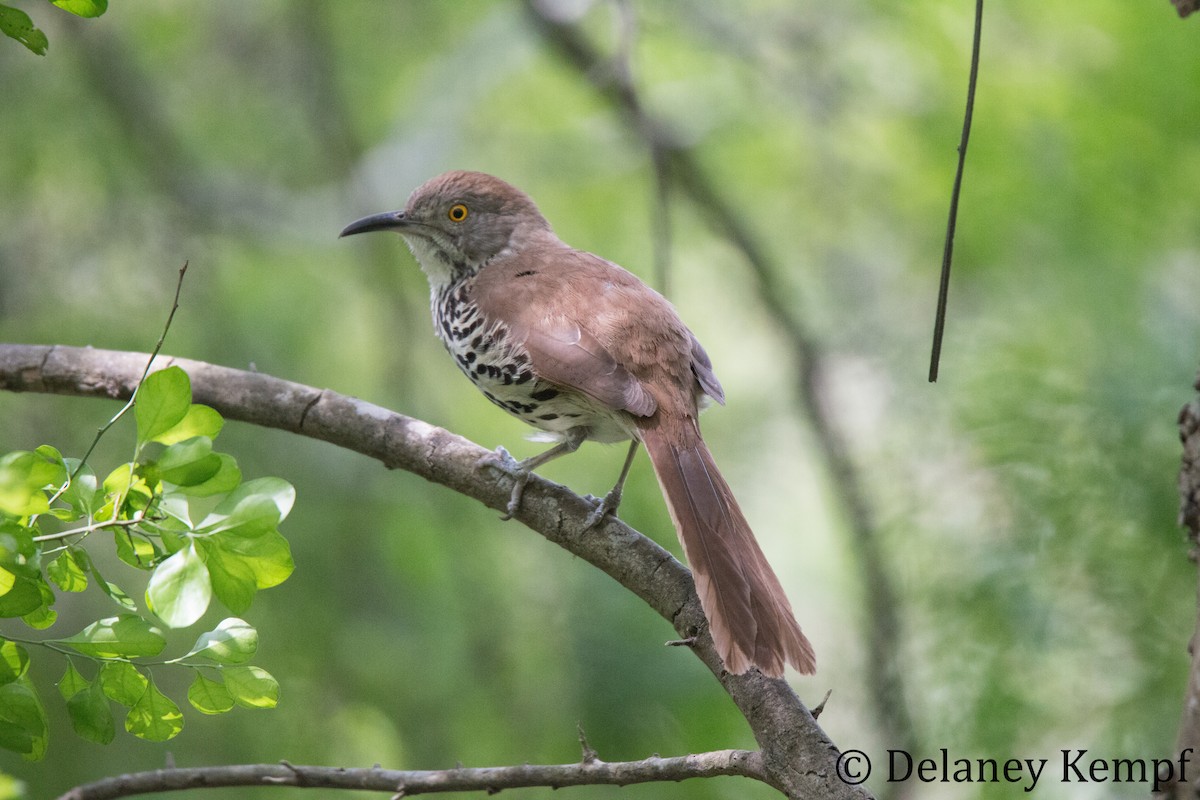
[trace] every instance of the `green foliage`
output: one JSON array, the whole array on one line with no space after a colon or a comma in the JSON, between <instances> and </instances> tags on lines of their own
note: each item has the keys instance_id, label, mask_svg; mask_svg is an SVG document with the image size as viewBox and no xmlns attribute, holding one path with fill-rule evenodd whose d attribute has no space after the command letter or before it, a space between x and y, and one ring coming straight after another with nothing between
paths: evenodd
<instances>
[{"instance_id":1,"label":"green foliage","mask_svg":"<svg viewBox=\"0 0 1200 800\"><path fill-rule=\"evenodd\" d=\"M38 55L45 55L49 45L46 35L35 26L31 18L21 10L5 5L0 5L0 33L16 40ZM102 15L107 9L107 0L49 0L52 4L79 17L92 18Z\"/></svg>"},{"instance_id":2,"label":"green foliage","mask_svg":"<svg viewBox=\"0 0 1200 800\"><path fill-rule=\"evenodd\" d=\"M78 16L86 18L93 18L102 15L107 9L108 4L106 0L49 0L56 6Z\"/></svg>"},{"instance_id":3,"label":"green foliage","mask_svg":"<svg viewBox=\"0 0 1200 800\"><path fill-rule=\"evenodd\" d=\"M157 687L149 668L155 665L192 668L196 673L187 700L202 714L224 713L234 707L271 708L278 703L278 685L267 671L246 663L257 653L258 632L241 618L229 617L199 635L190 651L175 659L161 659L168 642L164 630L192 627L206 615L214 595L233 611L244 613L257 591L280 584L293 570L290 548L277 529L294 502L294 489L281 479L263 478L244 482L234 458L211 448L224 422L215 409L191 403L190 379L176 366L148 375L137 390L133 406L136 429L134 459L111 470L101 484L91 467L48 446L0 455L0 619L19 620L36 631L52 627L57 617L53 607L63 595L78 595L92 586L119 607L119 614L97 619L70 636L34 639L0 628L0 746L35 760L45 754L50 736L45 711L28 673L31 647L67 656L67 668L57 686L76 735L101 745L113 741L116 727L110 703L127 707L124 730L148 741L166 741L182 732L184 720L180 707ZM110 536L115 557L134 572L147 573L144 611L121 585L104 577L84 542ZM95 675L89 681L74 660L95 662Z\"/></svg>"},{"instance_id":4,"label":"green foliage","mask_svg":"<svg viewBox=\"0 0 1200 800\"><path fill-rule=\"evenodd\" d=\"M48 39L42 31L35 27L30 17L21 10L5 5L0 5L0 32L24 45L35 54L44 55L48 47Z\"/></svg>"}]
</instances>

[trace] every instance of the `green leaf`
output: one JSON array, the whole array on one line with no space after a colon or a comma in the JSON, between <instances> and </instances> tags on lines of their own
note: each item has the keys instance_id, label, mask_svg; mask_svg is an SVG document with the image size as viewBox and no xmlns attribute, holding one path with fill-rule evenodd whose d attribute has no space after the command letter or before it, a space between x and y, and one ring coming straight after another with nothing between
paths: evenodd
<instances>
[{"instance_id":1,"label":"green leaf","mask_svg":"<svg viewBox=\"0 0 1200 800\"><path fill-rule=\"evenodd\" d=\"M8 6L0 5L0 32L20 42L37 55L45 55L48 47L48 40L45 34L34 26L29 16L20 10Z\"/></svg>"},{"instance_id":2,"label":"green leaf","mask_svg":"<svg viewBox=\"0 0 1200 800\"><path fill-rule=\"evenodd\" d=\"M242 475L235 459L230 455L223 453L212 453L213 457L217 459L219 463L217 470L208 478L202 482L190 485L179 485L176 491L185 495L199 497L206 497L229 492L233 490L241 483ZM164 479L171 480L171 478L164 475Z\"/></svg>"},{"instance_id":3,"label":"green leaf","mask_svg":"<svg viewBox=\"0 0 1200 800\"><path fill-rule=\"evenodd\" d=\"M26 567L36 563L40 552L39 546L33 539L34 529L9 521L0 522L0 565L15 567Z\"/></svg>"},{"instance_id":4,"label":"green leaf","mask_svg":"<svg viewBox=\"0 0 1200 800\"><path fill-rule=\"evenodd\" d=\"M10 521L0 522L0 617L19 617L41 608L45 601L42 589L44 582L41 575L39 546L33 541L31 529ZM53 601L53 592L48 595Z\"/></svg>"},{"instance_id":5,"label":"green leaf","mask_svg":"<svg viewBox=\"0 0 1200 800\"><path fill-rule=\"evenodd\" d=\"M101 658L126 658L144 656L155 656L162 652L166 643L160 630L141 617L127 614L93 622L76 635L55 641L60 644L64 644L85 655Z\"/></svg>"},{"instance_id":6,"label":"green leaf","mask_svg":"<svg viewBox=\"0 0 1200 800\"><path fill-rule=\"evenodd\" d=\"M108 521L119 518L128 519L137 512L144 512L149 506L154 496L154 490L143 475L136 464L126 463L115 468L104 480L103 487L105 494L105 503L95 514L97 521ZM119 508L114 506L118 501L122 501Z\"/></svg>"},{"instance_id":7,"label":"green leaf","mask_svg":"<svg viewBox=\"0 0 1200 800\"><path fill-rule=\"evenodd\" d=\"M229 554L207 541L202 540L197 544L206 553L206 561L214 594L228 608L235 613L243 613L248 610L257 591L257 582L255 574L251 566L235 554Z\"/></svg>"},{"instance_id":8,"label":"green leaf","mask_svg":"<svg viewBox=\"0 0 1200 800\"><path fill-rule=\"evenodd\" d=\"M250 538L234 535L230 531L209 541L213 548L220 551L223 558L222 566L228 569L231 561L237 561L254 575L256 589L266 589L282 583L295 569L287 540L277 532L270 531L264 534Z\"/></svg>"},{"instance_id":9,"label":"green leaf","mask_svg":"<svg viewBox=\"0 0 1200 800\"><path fill-rule=\"evenodd\" d=\"M58 688L61 696L66 700L87 688L91 685L75 667L72 662L68 661L67 669L63 676L58 683Z\"/></svg>"},{"instance_id":10,"label":"green leaf","mask_svg":"<svg viewBox=\"0 0 1200 800\"><path fill-rule=\"evenodd\" d=\"M162 522L159 529L160 542L165 552L170 553L177 552L190 543L192 539L169 530L165 526L171 523ZM185 526L180 529L185 532L190 529L190 526Z\"/></svg>"},{"instance_id":11,"label":"green leaf","mask_svg":"<svg viewBox=\"0 0 1200 800\"><path fill-rule=\"evenodd\" d=\"M17 680L27 673L29 662L29 656L25 649L17 643L9 641L4 641L0 646L0 684L6 684Z\"/></svg>"},{"instance_id":12,"label":"green leaf","mask_svg":"<svg viewBox=\"0 0 1200 800\"><path fill-rule=\"evenodd\" d=\"M136 464L130 463L124 463L113 469L105 478L102 485L103 490L109 494L122 494L128 491L135 478Z\"/></svg>"},{"instance_id":13,"label":"green leaf","mask_svg":"<svg viewBox=\"0 0 1200 800\"><path fill-rule=\"evenodd\" d=\"M107 596L115 603L122 608L132 612L137 610L136 604L128 594L119 586L114 583L100 579L98 583Z\"/></svg>"},{"instance_id":14,"label":"green leaf","mask_svg":"<svg viewBox=\"0 0 1200 800\"><path fill-rule=\"evenodd\" d=\"M219 714L231 710L235 704L234 699L223 683L209 679L198 672L188 691L188 699L192 706L204 714Z\"/></svg>"},{"instance_id":15,"label":"green leaf","mask_svg":"<svg viewBox=\"0 0 1200 800\"><path fill-rule=\"evenodd\" d=\"M81 468L77 459L65 459L68 474L75 473L70 483L62 496L63 501L69 504L80 513L86 515L93 514L97 508L101 499L98 479L91 467L85 463Z\"/></svg>"},{"instance_id":16,"label":"green leaf","mask_svg":"<svg viewBox=\"0 0 1200 800\"><path fill-rule=\"evenodd\" d=\"M0 746L21 753L27 760L38 760L44 756L48 740L48 730L45 712L31 684L24 680L0 686Z\"/></svg>"},{"instance_id":17,"label":"green leaf","mask_svg":"<svg viewBox=\"0 0 1200 800\"><path fill-rule=\"evenodd\" d=\"M95 564L84 553L84 557L89 565L92 574L101 590L119 606L129 611L137 611L136 603L117 585L104 579ZM83 554L83 551L76 551Z\"/></svg>"},{"instance_id":18,"label":"green leaf","mask_svg":"<svg viewBox=\"0 0 1200 800\"><path fill-rule=\"evenodd\" d=\"M38 608L20 617L27 625L36 630L42 630L51 627L56 621L58 616L56 611L44 604Z\"/></svg>"},{"instance_id":19,"label":"green leaf","mask_svg":"<svg viewBox=\"0 0 1200 800\"><path fill-rule=\"evenodd\" d=\"M24 517L49 511L48 499L44 490L49 486L58 485L66 479L66 474L60 458L56 460L50 453L57 453L51 447L41 452L16 451L0 456L0 511L16 517Z\"/></svg>"},{"instance_id":20,"label":"green leaf","mask_svg":"<svg viewBox=\"0 0 1200 800\"><path fill-rule=\"evenodd\" d=\"M211 440L218 435L224 424L224 420L216 410L208 406L200 404L191 404L182 420L169 429L154 437L154 441L167 445L171 445L198 436L206 437Z\"/></svg>"},{"instance_id":21,"label":"green leaf","mask_svg":"<svg viewBox=\"0 0 1200 800\"><path fill-rule=\"evenodd\" d=\"M219 532L197 542L204 553L214 593L234 613L244 613L249 607L257 590L272 587L284 581L295 568L288 543L274 528L282 502L286 510L289 495L295 494L286 482L271 479L271 483L250 482L268 490L265 494L245 494L241 488L222 503L229 514L214 526ZM206 521L222 516L215 511Z\"/></svg>"},{"instance_id":22,"label":"green leaf","mask_svg":"<svg viewBox=\"0 0 1200 800\"><path fill-rule=\"evenodd\" d=\"M35 611L43 606L43 596L41 590L41 579L39 574L28 575L24 569L14 566L10 568L0 567L0 618L20 617Z\"/></svg>"},{"instance_id":23,"label":"green leaf","mask_svg":"<svg viewBox=\"0 0 1200 800\"><path fill-rule=\"evenodd\" d=\"M100 16L107 10L108 0L50 0L54 5L80 17L88 18L92 18Z\"/></svg>"},{"instance_id":24,"label":"green leaf","mask_svg":"<svg viewBox=\"0 0 1200 800\"><path fill-rule=\"evenodd\" d=\"M256 525L269 519L271 528L286 518L295 501L295 491L291 484L279 478L267 477L248 481L240 485L219 503L201 526L207 528L211 525L220 530L252 523Z\"/></svg>"},{"instance_id":25,"label":"green leaf","mask_svg":"<svg viewBox=\"0 0 1200 800\"><path fill-rule=\"evenodd\" d=\"M182 713L176 704L158 690L151 679L142 696L129 711L125 721L126 730L138 737L149 741L162 742L173 738L181 732L183 727Z\"/></svg>"},{"instance_id":26,"label":"green leaf","mask_svg":"<svg viewBox=\"0 0 1200 800\"><path fill-rule=\"evenodd\" d=\"M187 486L203 483L213 477L220 468L221 460L212 450L212 441L208 437L198 436L168 446L155 462L162 480L178 485Z\"/></svg>"},{"instance_id":27,"label":"green leaf","mask_svg":"<svg viewBox=\"0 0 1200 800\"><path fill-rule=\"evenodd\" d=\"M111 661L102 664L96 681L101 687L105 695L114 701L128 707L133 707L145 692L149 681L147 677L130 662L122 661Z\"/></svg>"},{"instance_id":28,"label":"green leaf","mask_svg":"<svg viewBox=\"0 0 1200 800\"><path fill-rule=\"evenodd\" d=\"M242 619L231 617L221 621L216 628L200 635L192 649L185 657L200 656L222 664L239 664L249 660L257 651L259 639L257 630Z\"/></svg>"},{"instance_id":29,"label":"green leaf","mask_svg":"<svg viewBox=\"0 0 1200 800\"><path fill-rule=\"evenodd\" d=\"M0 716L0 748L23 754L30 754L33 749L33 736L22 726Z\"/></svg>"},{"instance_id":30,"label":"green leaf","mask_svg":"<svg viewBox=\"0 0 1200 800\"><path fill-rule=\"evenodd\" d=\"M189 376L180 367L170 367L147 376L138 390L134 408L137 431L138 445L143 444L170 430L184 419L191 405L191 389Z\"/></svg>"},{"instance_id":31,"label":"green leaf","mask_svg":"<svg viewBox=\"0 0 1200 800\"><path fill-rule=\"evenodd\" d=\"M189 626L198 620L208 608L212 595L212 588L208 570L194 545L190 544L165 560L154 570L146 590L146 598L149 608L170 627L176 628Z\"/></svg>"},{"instance_id":32,"label":"green leaf","mask_svg":"<svg viewBox=\"0 0 1200 800\"><path fill-rule=\"evenodd\" d=\"M113 531L117 554L122 561L138 569L150 570L161 555L153 540L148 539L141 535L135 535L129 528L121 528Z\"/></svg>"},{"instance_id":33,"label":"green leaf","mask_svg":"<svg viewBox=\"0 0 1200 800\"><path fill-rule=\"evenodd\" d=\"M81 592L85 590L88 584L87 574L71 550L65 550L47 566L46 573L50 580L64 592Z\"/></svg>"},{"instance_id":34,"label":"green leaf","mask_svg":"<svg viewBox=\"0 0 1200 800\"><path fill-rule=\"evenodd\" d=\"M237 704L250 708L273 708L277 705L279 696L279 684L265 669L254 666L226 667L222 672L225 686Z\"/></svg>"},{"instance_id":35,"label":"green leaf","mask_svg":"<svg viewBox=\"0 0 1200 800\"><path fill-rule=\"evenodd\" d=\"M51 627L57 619L57 613L50 606L57 601L57 597L52 589L42 578L40 574L35 576L41 599L39 607L25 614L21 618L27 625L37 630L41 630Z\"/></svg>"},{"instance_id":36,"label":"green leaf","mask_svg":"<svg viewBox=\"0 0 1200 800\"><path fill-rule=\"evenodd\" d=\"M77 693L67 700L67 710L74 730L83 739L100 744L109 744L115 736L115 725L109 704L99 684L95 683L86 690Z\"/></svg>"},{"instance_id":37,"label":"green leaf","mask_svg":"<svg viewBox=\"0 0 1200 800\"><path fill-rule=\"evenodd\" d=\"M45 461L56 465L56 472L62 476L59 480L52 479L52 482L59 483L65 481L67 474L67 466L64 458L59 450L51 445L45 444L38 447L33 451Z\"/></svg>"},{"instance_id":38,"label":"green leaf","mask_svg":"<svg viewBox=\"0 0 1200 800\"><path fill-rule=\"evenodd\" d=\"M190 530L195 527L192 521L191 506L188 497L179 492L165 492L158 505L158 511L166 516L165 520L160 521L160 526L170 525L182 530ZM164 540L163 545L167 552L173 552L180 547L173 547Z\"/></svg>"}]
</instances>

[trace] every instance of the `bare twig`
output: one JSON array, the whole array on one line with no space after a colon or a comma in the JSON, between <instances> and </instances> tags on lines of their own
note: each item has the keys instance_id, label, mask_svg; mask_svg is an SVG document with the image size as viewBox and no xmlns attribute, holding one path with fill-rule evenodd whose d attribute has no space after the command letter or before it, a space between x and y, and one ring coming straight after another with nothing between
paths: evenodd
<instances>
[{"instance_id":1,"label":"bare twig","mask_svg":"<svg viewBox=\"0 0 1200 800\"><path fill-rule=\"evenodd\" d=\"M598 753L591 745L588 740L581 723L577 727L578 737L581 749L581 757L582 763L590 763L598 761Z\"/></svg>"},{"instance_id":2,"label":"bare twig","mask_svg":"<svg viewBox=\"0 0 1200 800\"><path fill-rule=\"evenodd\" d=\"M635 87L612 70L596 69L605 59L579 29L547 12L538 0L524 0L531 23L549 45L608 101L634 131L664 157L673 182L703 214L715 230L741 252L757 283L759 301L779 330L796 361L796 386L801 409L810 422L832 478L845 505L848 531L853 539L851 551L857 557L867 603L864 615L869 627L868 684L884 739L911 753L918 749L914 725L909 715L903 679L896 660L902 636L899 607L864 486L831 404L823 401L823 349L795 314L792 296L776 277L781 273L738 210L716 186L693 152L680 144L666 123L646 113Z\"/></svg>"},{"instance_id":3,"label":"bare twig","mask_svg":"<svg viewBox=\"0 0 1200 800\"><path fill-rule=\"evenodd\" d=\"M164 345L166 337L178 308L183 283L189 264L186 260L179 270L172 305L161 333L151 353L147 359L139 379L126 404L103 425L98 429L91 443L73 472L59 490L59 494L65 491L83 468L102 438L112 426L126 414L136 403L137 390L149 372L154 361Z\"/></svg>"},{"instance_id":4,"label":"bare twig","mask_svg":"<svg viewBox=\"0 0 1200 800\"><path fill-rule=\"evenodd\" d=\"M105 529L137 526L146 522L140 510L133 518L127 519L108 520L100 522L93 522L86 525L32 537L33 542L45 542L68 538L78 535L82 538L96 531Z\"/></svg>"},{"instance_id":5,"label":"bare twig","mask_svg":"<svg viewBox=\"0 0 1200 800\"><path fill-rule=\"evenodd\" d=\"M654 757L632 762L605 762L595 758L574 764L517 766L418 771L340 768L296 765L290 763L166 769L116 776L73 788L58 800L113 800L137 795L203 788L276 786L356 791L391 792L398 797L438 793L480 791L492 794L505 789L528 787L558 787L589 785L626 785L719 776L741 776L762 779L762 760L757 752L726 750L670 758Z\"/></svg>"},{"instance_id":6,"label":"bare twig","mask_svg":"<svg viewBox=\"0 0 1200 800\"><path fill-rule=\"evenodd\" d=\"M819 719L825 708L827 702L830 698L832 694L832 689L828 689L820 702L810 710L814 718L815 719Z\"/></svg>"},{"instance_id":7,"label":"bare twig","mask_svg":"<svg viewBox=\"0 0 1200 800\"><path fill-rule=\"evenodd\" d=\"M954 238L967 149L972 120L980 54L983 0L976 0L972 54L965 111L960 142L958 149L958 158L947 224L939 287L928 381L936 383L943 338Z\"/></svg>"},{"instance_id":8,"label":"bare twig","mask_svg":"<svg viewBox=\"0 0 1200 800\"><path fill-rule=\"evenodd\" d=\"M642 599L686 637L698 632L690 650L711 670L746 719L762 750L763 780L791 797L868 798L866 790L840 782L834 766L838 751L784 680L767 678L754 669L740 676L725 673L714 647L688 571L665 550L618 519L607 521L601 528L588 530L587 521L595 507L565 488L534 475L530 480L515 518L552 542L596 566ZM211 406L227 418L272 427L330 442L437 482L497 510L505 509L511 493L511 478L477 467L481 458L491 452L445 430L356 399L265 375L160 355L155 368L177 365L190 375L195 401ZM147 355L85 348L0 344L0 390L38 392L91 397L128 398L137 383Z\"/></svg>"}]
</instances>

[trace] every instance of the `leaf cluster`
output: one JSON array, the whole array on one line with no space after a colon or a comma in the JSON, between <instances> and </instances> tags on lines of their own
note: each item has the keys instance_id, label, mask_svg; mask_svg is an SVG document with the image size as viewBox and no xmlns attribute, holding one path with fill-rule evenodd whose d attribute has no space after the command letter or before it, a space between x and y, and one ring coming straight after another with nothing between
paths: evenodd
<instances>
[{"instance_id":1,"label":"leaf cluster","mask_svg":"<svg viewBox=\"0 0 1200 800\"><path fill-rule=\"evenodd\" d=\"M0 32L24 45L31 51L39 55L45 55L50 43L45 33L36 27L29 15L19 9L0 3ZM107 0L48 0L54 5L79 17L92 18L102 15L107 9Z\"/></svg>"},{"instance_id":2,"label":"leaf cluster","mask_svg":"<svg viewBox=\"0 0 1200 800\"><path fill-rule=\"evenodd\" d=\"M248 664L258 649L258 632L236 615L201 633L187 654L164 660L167 641L162 628L187 628L200 622L214 597L235 614L247 611L257 591L281 584L294 570L289 544L277 530L294 502L294 488L279 478L245 480L232 456L212 450L224 421L213 408L191 402L191 382L183 370L173 367L146 376L135 394L136 439L133 458L100 478L86 460L65 457L51 445L0 455L0 620L19 621L36 633L51 628L59 617L54 607L62 595L73 595L93 587L119 608L116 615L94 620L76 634L55 638L31 638L0 628L0 746L36 760L45 754L49 739L46 711L29 674L31 648L64 654L68 665L57 686L77 735L107 745L116 730L110 702L126 707L125 729L151 742L171 739L183 729L180 707L156 687L151 667L177 664L196 671L186 697L194 709L217 715L235 707L268 708L277 705L279 686L267 670ZM111 544L118 562L148 576L142 610L129 592L102 571L91 543ZM87 679L77 663L92 662Z\"/></svg>"}]
</instances>

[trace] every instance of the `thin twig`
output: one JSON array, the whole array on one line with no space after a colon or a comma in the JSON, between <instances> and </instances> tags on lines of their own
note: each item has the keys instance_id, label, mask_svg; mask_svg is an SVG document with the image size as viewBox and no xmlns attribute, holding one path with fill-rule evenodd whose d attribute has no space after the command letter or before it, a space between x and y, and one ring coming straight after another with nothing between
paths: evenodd
<instances>
[{"instance_id":1,"label":"thin twig","mask_svg":"<svg viewBox=\"0 0 1200 800\"><path fill-rule=\"evenodd\" d=\"M671 252L672 234L670 213L671 201L671 179L669 154L660 147L652 145L651 156L654 168L654 176L653 259L657 288L663 295L669 297L671 293Z\"/></svg>"},{"instance_id":2,"label":"thin twig","mask_svg":"<svg viewBox=\"0 0 1200 800\"><path fill-rule=\"evenodd\" d=\"M163 769L111 777L77 787L62 795L58 800L116 800L134 795L204 788L270 786L386 792L401 797L438 793L477 791L492 794L511 788L595 785L627 785L719 776L739 776L762 779L761 754L752 751L724 750L670 758L652 757L639 761L609 762L593 759L574 764L517 766L404 771L375 768L342 768L295 765L290 763Z\"/></svg>"},{"instance_id":3,"label":"thin twig","mask_svg":"<svg viewBox=\"0 0 1200 800\"><path fill-rule=\"evenodd\" d=\"M958 161L952 192L944 246L928 381L936 383L944 330L954 239L966 155L972 120L980 54L983 0L976 0L973 45L966 106L960 143L958 149Z\"/></svg>"},{"instance_id":4,"label":"thin twig","mask_svg":"<svg viewBox=\"0 0 1200 800\"><path fill-rule=\"evenodd\" d=\"M186 260L179 270L173 302L160 336L146 362L145 367L132 394L124 406L106 423L99 428L84 455L59 492L65 491L84 466L101 439L113 425L135 405L138 392L162 348L178 307L184 278L189 265Z\"/></svg>"},{"instance_id":5,"label":"thin twig","mask_svg":"<svg viewBox=\"0 0 1200 800\"><path fill-rule=\"evenodd\" d=\"M577 725L578 737L581 749L581 759L582 763L593 763L598 761L598 752L592 747L587 738L585 732L581 723Z\"/></svg>"},{"instance_id":6,"label":"thin twig","mask_svg":"<svg viewBox=\"0 0 1200 800\"><path fill-rule=\"evenodd\" d=\"M811 709L811 713L814 719L819 719L825 708L827 702L830 698L833 690L830 687L826 692L821 701Z\"/></svg>"},{"instance_id":7,"label":"thin twig","mask_svg":"<svg viewBox=\"0 0 1200 800\"><path fill-rule=\"evenodd\" d=\"M45 542L68 538L75 535L85 536L93 532L109 528L115 528L137 526L145 521L142 512L138 512L134 518L123 520L109 520L101 522L96 522L83 526L64 530L49 534L45 534L32 537L34 542Z\"/></svg>"}]
</instances>

